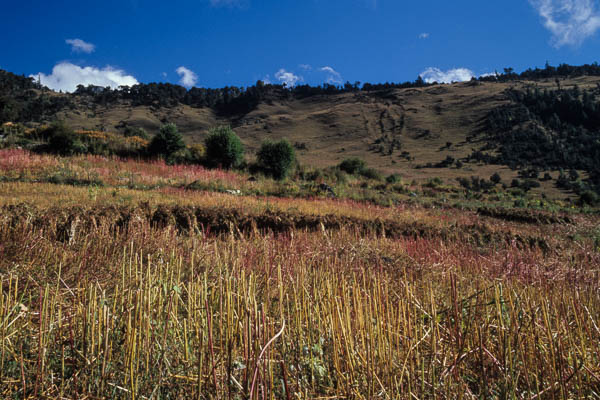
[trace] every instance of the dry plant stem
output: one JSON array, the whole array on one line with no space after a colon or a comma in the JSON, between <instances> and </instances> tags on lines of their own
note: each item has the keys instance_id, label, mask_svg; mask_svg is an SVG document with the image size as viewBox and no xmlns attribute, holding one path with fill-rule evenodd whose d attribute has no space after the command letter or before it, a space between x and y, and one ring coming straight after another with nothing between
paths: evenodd
<instances>
[{"instance_id":1,"label":"dry plant stem","mask_svg":"<svg viewBox=\"0 0 600 400\"><path fill-rule=\"evenodd\" d=\"M260 360L261 360L263 355L267 349L277 338L283 334L285 327L285 320L283 320L282 325L282 326L279 332L268 341L261 351L256 361L256 366L254 370L253 378L250 391L250 399L252 399L253 394L259 367Z\"/></svg>"}]
</instances>

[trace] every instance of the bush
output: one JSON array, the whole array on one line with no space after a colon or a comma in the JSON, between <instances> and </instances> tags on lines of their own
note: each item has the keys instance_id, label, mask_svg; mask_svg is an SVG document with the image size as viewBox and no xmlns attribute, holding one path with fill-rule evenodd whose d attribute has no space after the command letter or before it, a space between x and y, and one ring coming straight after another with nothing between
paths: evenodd
<instances>
[{"instance_id":1,"label":"bush","mask_svg":"<svg viewBox=\"0 0 600 400\"><path fill-rule=\"evenodd\" d=\"M48 138L48 150L51 152L63 155L73 155L87 152L87 148L83 144L77 137L71 128L62 122L58 122L53 124L42 133L42 135Z\"/></svg>"},{"instance_id":2,"label":"bush","mask_svg":"<svg viewBox=\"0 0 600 400\"><path fill-rule=\"evenodd\" d=\"M204 145L200 143L195 143L190 146L189 147L190 161L193 163L200 163L204 161L206 154L206 149Z\"/></svg>"},{"instance_id":3,"label":"bush","mask_svg":"<svg viewBox=\"0 0 600 400\"><path fill-rule=\"evenodd\" d=\"M528 191L533 188L537 188L541 186L539 182L533 179L525 179L521 184L521 186L520 186L523 190Z\"/></svg>"},{"instance_id":4,"label":"bush","mask_svg":"<svg viewBox=\"0 0 600 400\"><path fill-rule=\"evenodd\" d=\"M338 166L339 169L351 175L355 174L359 174L366 169L366 163L364 160L357 158L349 158L342 161Z\"/></svg>"},{"instance_id":5,"label":"bush","mask_svg":"<svg viewBox=\"0 0 600 400\"><path fill-rule=\"evenodd\" d=\"M318 169L309 168L304 165L298 165L296 168L296 178L301 180L308 181L315 181L319 179L323 178L323 170L316 168Z\"/></svg>"},{"instance_id":6,"label":"bush","mask_svg":"<svg viewBox=\"0 0 600 400\"><path fill-rule=\"evenodd\" d=\"M490 177L490 181L496 185L500 183L501 181L502 180L500 175L496 172Z\"/></svg>"},{"instance_id":7,"label":"bush","mask_svg":"<svg viewBox=\"0 0 600 400\"><path fill-rule=\"evenodd\" d=\"M455 159L451 156L447 156L444 160L434 165L435 168L448 168L452 166L455 162Z\"/></svg>"},{"instance_id":8,"label":"bush","mask_svg":"<svg viewBox=\"0 0 600 400\"><path fill-rule=\"evenodd\" d=\"M206 155L206 160L209 165L215 167L219 166L227 169L238 166L243 159L244 153L244 148L240 139L229 126L220 126L211 129L205 141Z\"/></svg>"},{"instance_id":9,"label":"bush","mask_svg":"<svg viewBox=\"0 0 600 400\"><path fill-rule=\"evenodd\" d=\"M172 165L177 164L188 164L197 163L197 160L195 160L190 149L185 147L169 155L166 159L167 163Z\"/></svg>"},{"instance_id":10,"label":"bush","mask_svg":"<svg viewBox=\"0 0 600 400\"><path fill-rule=\"evenodd\" d=\"M401 179L400 175L396 174L392 174L386 177L386 182L390 184L394 184L402 182L401 181Z\"/></svg>"},{"instance_id":11,"label":"bush","mask_svg":"<svg viewBox=\"0 0 600 400\"><path fill-rule=\"evenodd\" d=\"M286 177L294 163L295 159L295 152L293 146L286 140L284 139L278 142L267 141L263 142L257 154L257 161L264 173L271 176L276 179L282 179Z\"/></svg>"},{"instance_id":12,"label":"bush","mask_svg":"<svg viewBox=\"0 0 600 400\"><path fill-rule=\"evenodd\" d=\"M147 133L145 129L138 127L127 126L124 131L123 135L126 137L131 137L136 136L146 140L150 139L150 137L148 133Z\"/></svg>"},{"instance_id":13,"label":"bush","mask_svg":"<svg viewBox=\"0 0 600 400\"><path fill-rule=\"evenodd\" d=\"M516 208L524 208L527 206L527 202L524 199L520 198L518 199L517 199L513 202L513 206Z\"/></svg>"},{"instance_id":14,"label":"bush","mask_svg":"<svg viewBox=\"0 0 600 400\"><path fill-rule=\"evenodd\" d=\"M383 179L382 175L376 170L372 168L367 168L360 171L360 175L368 179L378 180L379 181Z\"/></svg>"},{"instance_id":15,"label":"bush","mask_svg":"<svg viewBox=\"0 0 600 400\"><path fill-rule=\"evenodd\" d=\"M427 183L423 184L422 186L430 188L437 188L443 184L443 180L442 179L438 177L434 177L434 178L429 179Z\"/></svg>"},{"instance_id":16,"label":"bush","mask_svg":"<svg viewBox=\"0 0 600 400\"><path fill-rule=\"evenodd\" d=\"M337 184L342 185L347 183L348 181L348 176L345 172L340 170L336 170L334 173L336 180Z\"/></svg>"},{"instance_id":17,"label":"bush","mask_svg":"<svg viewBox=\"0 0 600 400\"><path fill-rule=\"evenodd\" d=\"M169 123L162 126L158 134L154 136L149 146L149 153L153 156L162 156L168 161L174 161L173 156L177 153L185 149L185 144L182 135L179 133L175 124Z\"/></svg>"},{"instance_id":18,"label":"bush","mask_svg":"<svg viewBox=\"0 0 600 400\"><path fill-rule=\"evenodd\" d=\"M587 191L583 191L580 195L579 200L580 205L585 205L594 206L599 204L600 203L600 199L598 195L594 192L590 190L585 190Z\"/></svg>"}]
</instances>

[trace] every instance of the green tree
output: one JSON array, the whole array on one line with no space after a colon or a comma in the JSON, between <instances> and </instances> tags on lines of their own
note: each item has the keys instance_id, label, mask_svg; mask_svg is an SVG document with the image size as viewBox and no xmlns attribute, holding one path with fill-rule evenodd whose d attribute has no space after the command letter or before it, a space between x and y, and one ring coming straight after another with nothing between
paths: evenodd
<instances>
[{"instance_id":1,"label":"green tree","mask_svg":"<svg viewBox=\"0 0 600 400\"><path fill-rule=\"evenodd\" d=\"M211 129L205 140L206 156L206 160L209 165L215 167L220 167L228 169L237 166L243 161L244 153L244 147L240 139L232 129L228 126L220 126Z\"/></svg>"},{"instance_id":2,"label":"green tree","mask_svg":"<svg viewBox=\"0 0 600 400\"><path fill-rule=\"evenodd\" d=\"M162 126L158 134L154 136L149 146L149 153L154 156L163 156L167 161L176 153L186 148L182 136L179 132L175 124L169 123Z\"/></svg>"},{"instance_id":3,"label":"green tree","mask_svg":"<svg viewBox=\"0 0 600 400\"><path fill-rule=\"evenodd\" d=\"M267 141L263 142L257 154L257 160L262 170L267 174L272 176L276 179L281 179L285 178L291 169L295 160L295 152L293 146L286 140L284 139L278 142Z\"/></svg>"}]
</instances>

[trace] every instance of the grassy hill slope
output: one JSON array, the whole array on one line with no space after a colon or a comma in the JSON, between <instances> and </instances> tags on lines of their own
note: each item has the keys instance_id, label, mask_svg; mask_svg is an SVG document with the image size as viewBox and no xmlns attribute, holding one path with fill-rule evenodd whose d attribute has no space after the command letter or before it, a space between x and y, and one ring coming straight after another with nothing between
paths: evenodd
<instances>
[{"instance_id":1,"label":"grassy hill slope","mask_svg":"<svg viewBox=\"0 0 600 400\"><path fill-rule=\"evenodd\" d=\"M446 85L339 92L301 96L285 94L279 89L262 98L248 112L223 114L218 107L197 107L166 99L166 107L160 98L147 105L139 105L133 100L122 98L99 101L97 96L86 94L63 94L37 88L29 89L29 97L37 97L43 111L38 124L59 119L76 129L89 129L116 132L123 131L126 126L142 127L153 135L164 122L174 122L189 143L201 142L210 127L224 124L232 126L245 144L249 154L254 154L263 140L286 138L296 146L299 161L305 165L317 167L330 166L350 157L361 157L370 166L386 173L400 173L407 180L426 180L436 176L445 180L476 175L486 178L498 171L505 183L518 176L516 171L505 166L466 161L463 168L429 168L449 158L465 160L475 151L486 148L485 121L491 110L510 103L509 90L545 89L554 90L558 85L564 90L577 86L582 90L597 90L600 86L600 77L596 76L563 77L559 82L553 78L530 80L476 81ZM539 190L561 196L550 181L544 182ZM549 172L555 179L558 172Z\"/></svg>"}]
</instances>

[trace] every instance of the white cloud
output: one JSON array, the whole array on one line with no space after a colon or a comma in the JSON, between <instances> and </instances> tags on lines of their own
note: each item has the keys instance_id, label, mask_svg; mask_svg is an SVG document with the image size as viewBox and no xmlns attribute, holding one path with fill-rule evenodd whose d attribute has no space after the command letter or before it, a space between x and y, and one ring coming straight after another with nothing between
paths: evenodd
<instances>
[{"instance_id":1,"label":"white cloud","mask_svg":"<svg viewBox=\"0 0 600 400\"><path fill-rule=\"evenodd\" d=\"M430 67L423 71L420 75L426 83L431 83L435 82L442 83L461 82L470 80L474 75L472 71L465 68L461 68L451 69L447 71L443 71L437 68Z\"/></svg>"},{"instance_id":2,"label":"white cloud","mask_svg":"<svg viewBox=\"0 0 600 400\"><path fill-rule=\"evenodd\" d=\"M182 85L189 88L189 87L193 87L197 82L198 78L196 74L192 71L184 66L180 66L180 67L176 69L176 72L181 78L179 82Z\"/></svg>"},{"instance_id":3,"label":"white cloud","mask_svg":"<svg viewBox=\"0 0 600 400\"><path fill-rule=\"evenodd\" d=\"M77 85L81 84L85 86L90 85L102 86L103 87L109 86L115 90L119 86L133 86L139 82L131 75L127 75L124 71L107 66L101 69L94 67L81 67L65 61L54 66L51 74L47 75L43 73L39 73L35 75L30 75L35 79L40 79L42 85L46 86L56 91L60 90L68 92L72 92L76 90Z\"/></svg>"},{"instance_id":4,"label":"white cloud","mask_svg":"<svg viewBox=\"0 0 600 400\"><path fill-rule=\"evenodd\" d=\"M329 66L325 66L320 68L320 71L327 73L327 83L332 84L339 84L343 83L342 79L341 74Z\"/></svg>"},{"instance_id":5,"label":"white cloud","mask_svg":"<svg viewBox=\"0 0 600 400\"><path fill-rule=\"evenodd\" d=\"M308 71L312 70L312 66L308 64L300 64L299 67L304 70Z\"/></svg>"},{"instance_id":6,"label":"white cloud","mask_svg":"<svg viewBox=\"0 0 600 400\"><path fill-rule=\"evenodd\" d=\"M596 9L594 0L529 0L532 5L537 11L544 21L544 25L552 34L552 39L556 47L560 47L564 45L571 45L575 46L579 45L587 38L595 34L600 27L600 15Z\"/></svg>"},{"instance_id":7,"label":"white cloud","mask_svg":"<svg viewBox=\"0 0 600 400\"><path fill-rule=\"evenodd\" d=\"M419 39L425 39L429 38L430 34L426 32L419 34Z\"/></svg>"},{"instance_id":8,"label":"white cloud","mask_svg":"<svg viewBox=\"0 0 600 400\"><path fill-rule=\"evenodd\" d=\"M91 43L86 42L80 39L66 39L65 42L71 46L72 51L77 52L90 53L94 52L95 48L95 45Z\"/></svg>"},{"instance_id":9,"label":"white cloud","mask_svg":"<svg viewBox=\"0 0 600 400\"><path fill-rule=\"evenodd\" d=\"M280 69L275 75L275 76L280 82L285 84L287 88L288 87L293 87L299 82L303 80L303 78L296 75L291 72L289 72L284 69Z\"/></svg>"}]
</instances>

